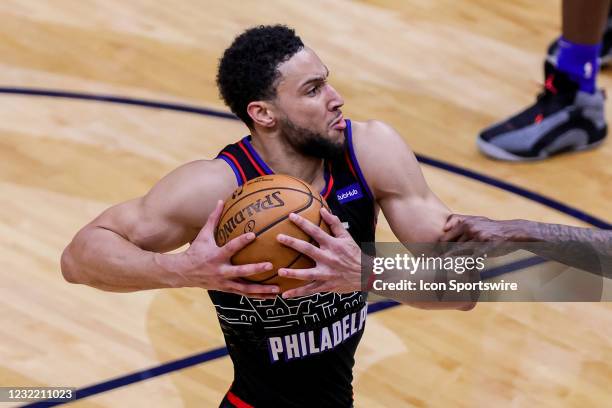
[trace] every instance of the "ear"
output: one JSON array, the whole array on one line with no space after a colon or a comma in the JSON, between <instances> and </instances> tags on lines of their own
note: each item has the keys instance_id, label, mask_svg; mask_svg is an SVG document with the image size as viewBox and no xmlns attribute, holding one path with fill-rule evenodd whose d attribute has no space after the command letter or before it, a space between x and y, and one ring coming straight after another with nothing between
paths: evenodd
<instances>
[{"instance_id":1,"label":"ear","mask_svg":"<svg viewBox=\"0 0 612 408\"><path fill-rule=\"evenodd\" d=\"M262 101L255 101L249 103L247 107L247 112L254 122L254 124L264 127L268 128L273 127L276 123L276 115L270 104L266 102Z\"/></svg>"}]
</instances>

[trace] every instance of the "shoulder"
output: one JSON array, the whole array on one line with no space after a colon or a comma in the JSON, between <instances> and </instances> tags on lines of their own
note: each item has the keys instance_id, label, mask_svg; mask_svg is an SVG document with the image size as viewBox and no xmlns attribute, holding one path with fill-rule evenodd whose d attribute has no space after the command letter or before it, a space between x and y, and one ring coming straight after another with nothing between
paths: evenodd
<instances>
[{"instance_id":1,"label":"shoulder","mask_svg":"<svg viewBox=\"0 0 612 408\"><path fill-rule=\"evenodd\" d=\"M352 122L353 147L360 162L366 162L370 161L379 162L383 158L408 159L412 159L414 156L412 151L400 134L392 127L384 122L376 120L372 120L364 122Z\"/></svg>"},{"instance_id":2,"label":"shoulder","mask_svg":"<svg viewBox=\"0 0 612 408\"><path fill-rule=\"evenodd\" d=\"M405 185L407 181L416 181L414 175L420 175L420 169L414 153L401 135L387 123L376 120L372 120L364 122L352 122L353 142L353 148L363 174L375 196L379 198L397 183Z\"/></svg>"},{"instance_id":3,"label":"shoulder","mask_svg":"<svg viewBox=\"0 0 612 408\"><path fill-rule=\"evenodd\" d=\"M351 121L353 136L356 142L366 143L371 140L375 140L381 142L392 143L403 142L403 140L397 131L391 126L383 121L375 120L369 120L364 122L356 121Z\"/></svg>"},{"instance_id":4,"label":"shoulder","mask_svg":"<svg viewBox=\"0 0 612 408\"><path fill-rule=\"evenodd\" d=\"M235 177L229 166L221 160L196 160L180 166L165 176L151 189L143 199L143 205L164 213L166 217L193 227L199 227L203 226L208 216L212 211L219 199L224 200L232 193L237 186Z\"/></svg>"},{"instance_id":5,"label":"shoulder","mask_svg":"<svg viewBox=\"0 0 612 408\"><path fill-rule=\"evenodd\" d=\"M177 190L185 190L185 192L194 189L219 189L227 188L229 183L234 189L236 186L235 178L231 169L224 161L215 159L213 160L198 160L186 163L173 170L161 179L158 184L170 186Z\"/></svg>"}]
</instances>

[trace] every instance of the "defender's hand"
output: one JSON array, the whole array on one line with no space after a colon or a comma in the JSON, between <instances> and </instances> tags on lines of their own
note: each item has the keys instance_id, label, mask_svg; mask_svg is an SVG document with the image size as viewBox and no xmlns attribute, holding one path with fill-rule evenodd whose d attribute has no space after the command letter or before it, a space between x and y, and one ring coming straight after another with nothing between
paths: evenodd
<instances>
[{"instance_id":1,"label":"defender's hand","mask_svg":"<svg viewBox=\"0 0 612 408\"><path fill-rule=\"evenodd\" d=\"M475 247L468 247L476 250L475 253L482 254L486 253L493 256L501 256L517 250L519 246L510 244L510 242L524 242L529 240L528 230L529 222L524 220L510 220L502 221L492 220L485 217L452 214L448 219L444 228L444 232L439 241L442 242L476 242L484 244ZM463 246L459 246L453 249L455 251L461 251Z\"/></svg>"},{"instance_id":2,"label":"defender's hand","mask_svg":"<svg viewBox=\"0 0 612 408\"><path fill-rule=\"evenodd\" d=\"M472 216L456 214L452 214L448 219L444 228L444 234L439 240L443 242L467 242L471 241L480 242L492 242L496 241L515 242L527 241L529 239L527 231L529 222L524 220L512 220L498 221L479 216Z\"/></svg>"},{"instance_id":3,"label":"defender's hand","mask_svg":"<svg viewBox=\"0 0 612 408\"><path fill-rule=\"evenodd\" d=\"M318 243L319 247L298 239L282 234L276 236L279 242L313 259L316 263L315 267L307 269L293 269L281 268L278 272L279 276L303 280L312 282L304 286L287 291L282 294L284 298L304 296L320 292L331 291L341 293L361 290L361 249L342 225L338 217L334 216L326 208L320 210L324 221L329 225L333 236L328 234L320 228L297 214L290 214L290 220L298 226Z\"/></svg>"}]
</instances>

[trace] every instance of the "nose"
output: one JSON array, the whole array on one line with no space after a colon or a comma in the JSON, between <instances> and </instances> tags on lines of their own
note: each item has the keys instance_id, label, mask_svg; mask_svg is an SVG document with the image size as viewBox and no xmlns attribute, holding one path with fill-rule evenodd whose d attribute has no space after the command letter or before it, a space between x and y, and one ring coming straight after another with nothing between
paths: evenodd
<instances>
[{"instance_id":1,"label":"nose","mask_svg":"<svg viewBox=\"0 0 612 408\"><path fill-rule=\"evenodd\" d=\"M328 108L331 112L337 110L344 105L344 101L342 97L332 86L328 84L329 95Z\"/></svg>"}]
</instances>

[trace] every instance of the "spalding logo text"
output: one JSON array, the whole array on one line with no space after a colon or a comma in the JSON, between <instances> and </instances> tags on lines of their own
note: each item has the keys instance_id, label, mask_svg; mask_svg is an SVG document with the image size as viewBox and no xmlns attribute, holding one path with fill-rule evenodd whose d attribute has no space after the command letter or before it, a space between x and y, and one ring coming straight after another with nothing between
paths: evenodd
<instances>
[{"instance_id":1,"label":"spalding logo text","mask_svg":"<svg viewBox=\"0 0 612 408\"><path fill-rule=\"evenodd\" d=\"M220 245L224 245L231 233L248 218L252 217L256 213L274 208L281 207L285 205L284 201L280 197L281 192L279 190L267 195L262 199L261 198L256 201L249 204L224 223L223 227L218 229L218 241ZM249 222L250 231L254 230L254 223Z\"/></svg>"}]
</instances>

